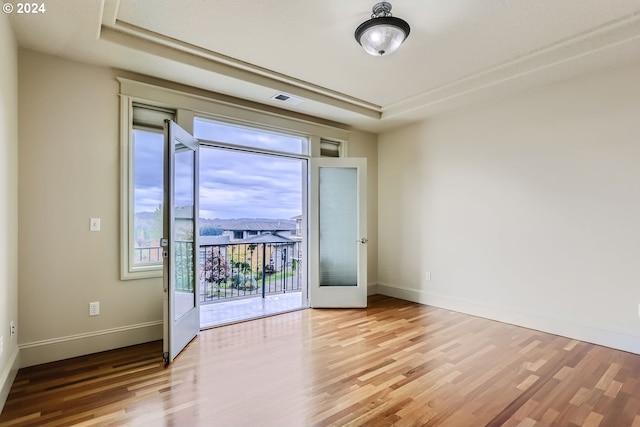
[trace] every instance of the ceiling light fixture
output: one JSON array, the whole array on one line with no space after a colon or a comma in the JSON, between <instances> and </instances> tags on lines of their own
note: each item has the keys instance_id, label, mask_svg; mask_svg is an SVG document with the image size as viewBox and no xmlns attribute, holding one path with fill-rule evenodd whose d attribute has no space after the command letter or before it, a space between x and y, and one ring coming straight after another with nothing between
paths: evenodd
<instances>
[{"instance_id":1,"label":"ceiling light fixture","mask_svg":"<svg viewBox=\"0 0 640 427\"><path fill-rule=\"evenodd\" d=\"M393 17L391 13L392 5L387 2L381 2L373 5L371 18L358 26L355 32L355 38L360 45L364 48L367 53L376 56L381 56L394 52L404 41L408 36L410 32L410 27L407 22L399 18Z\"/></svg>"}]
</instances>

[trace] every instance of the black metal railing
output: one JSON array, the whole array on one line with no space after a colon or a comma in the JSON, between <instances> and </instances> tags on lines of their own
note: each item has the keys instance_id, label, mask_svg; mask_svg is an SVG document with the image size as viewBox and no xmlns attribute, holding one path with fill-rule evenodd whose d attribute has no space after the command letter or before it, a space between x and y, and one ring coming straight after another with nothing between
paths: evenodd
<instances>
[{"instance_id":1,"label":"black metal railing","mask_svg":"<svg viewBox=\"0 0 640 427\"><path fill-rule=\"evenodd\" d=\"M301 241L263 243L231 243L216 245L200 245L198 258L200 277L195 279L199 284L200 302L205 303L247 297L264 296L274 294L301 291L302 287ZM175 269L176 289L193 292L194 277L189 273L193 271L192 242L176 241L176 261ZM135 248L134 259L135 263L153 263L162 262L162 246Z\"/></svg>"},{"instance_id":2,"label":"black metal railing","mask_svg":"<svg viewBox=\"0 0 640 427\"><path fill-rule=\"evenodd\" d=\"M176 240L175 245L174 267L175 281L175 289L178 291L188 292L193 293L196 286L197 277L194 277L194 254L193 250L194 246L194 242L190 241Z\"/></svg>"},{"instance_id":3,"label":"black metal railing","mask_svg":"<svg viewBox=\"0 0 640 427\"><path fill-rule=\"evenodd\" d=\"M200 301L204 303L245 297L258 296L264 297L267 295L301 290L302 275L301 270L301 244L297 241L289 242L265 243L242 243L214 245L201 245L199 254L200 270Z\"/></svg>"},{"instance_id":4,"label":"black metal railing","mask_svg":"<svg viewBox=\"0 0 640 427\"><path fill-rule=\"evenodd\" d=\"M154 246L152 247L138 247L134 248L133 260L134 264L153 264L162 262L162 246Z\"/></svg>"}]
</instances>

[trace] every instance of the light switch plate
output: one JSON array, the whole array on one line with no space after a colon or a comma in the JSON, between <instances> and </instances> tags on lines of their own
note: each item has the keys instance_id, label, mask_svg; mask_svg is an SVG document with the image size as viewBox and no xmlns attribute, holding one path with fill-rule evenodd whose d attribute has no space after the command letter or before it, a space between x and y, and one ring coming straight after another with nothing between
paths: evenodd
<instances>
[{"instance_id":1,"label":"light switch plate","mask_svg":"<svg viewBox=\"0 0 640 427\"><path fill-rule=\"evenodd\" d=\"M100 231L101 226L101 222L100 218L91 218L90 221L90 231Z\"/></svg>"}]
</instances>

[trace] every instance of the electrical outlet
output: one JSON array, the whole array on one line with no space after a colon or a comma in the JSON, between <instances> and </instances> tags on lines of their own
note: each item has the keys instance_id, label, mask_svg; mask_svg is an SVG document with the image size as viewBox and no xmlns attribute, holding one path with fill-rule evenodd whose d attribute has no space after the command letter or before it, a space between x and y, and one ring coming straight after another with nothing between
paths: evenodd
<instances>
[{"instance_id":1,"label":"electrical outlet","mask_svg":"<svg viewBox=\"0 0 640 427\"><path fill-rule=\"evenodd\" d=\"M16 332L15 322L13 321L11 321L10 324L10 338L12 339Z\"/></svg>"},{"instance_id":2,"label":"electrical outlet","mask_svg":"<svg viewBox=\"0 0 640 427\"><path fill-rule=\"evenodd\" d=\"M100 303L98 302L90 302L89 305L89 316L96 316L100 314Z\"/></svg>"},{"instance_id":3,"label":"electrical outlet","mask_svg":"<svg viewBox=\"0 0 640 427\"><path fill-rule=\"evenodd\" d=\"M427 281L430 281L431 279L431 274L430 272L426 272L425 277Z\"/></svg>"}]
</instances>

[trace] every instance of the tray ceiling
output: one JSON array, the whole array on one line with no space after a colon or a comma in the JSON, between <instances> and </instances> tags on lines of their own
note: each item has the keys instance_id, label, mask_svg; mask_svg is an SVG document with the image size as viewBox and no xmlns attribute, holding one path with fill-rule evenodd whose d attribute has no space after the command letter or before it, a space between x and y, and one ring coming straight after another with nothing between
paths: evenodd
<instances>
[{"instance_id":1,"label":"tray ceiling","mask_svg":"<svg viewBox=\"0 0 640 427\"><path fill-rule=\"evenodd\" d=\"M319 2L284 0L242 0L230 2L191 0L138 0L102 1L57 0L47 4L48 10L41 16L11 15L10 20L21 46L85 62L119 68L328 119L376 132L442 113L628 62L640 61L640 3L636 0L480 0L397 0L392 2L394 15L407 20L411 26L411 35L396 53L382 57L368 56L353 38L357 25L370 17L373 2L330 0ZM280 91L304 100L296 105L281 105L270 98Z\"/></svg>"}]
</instances>

